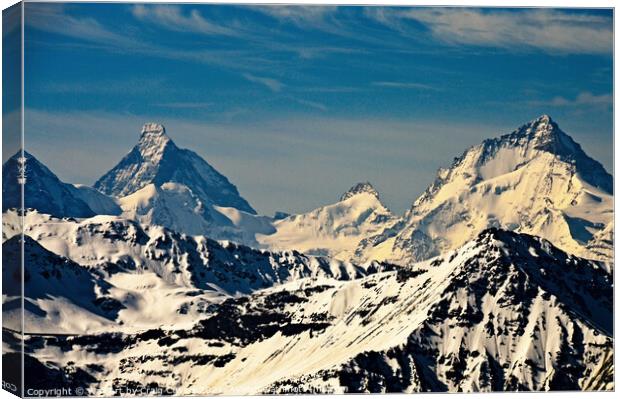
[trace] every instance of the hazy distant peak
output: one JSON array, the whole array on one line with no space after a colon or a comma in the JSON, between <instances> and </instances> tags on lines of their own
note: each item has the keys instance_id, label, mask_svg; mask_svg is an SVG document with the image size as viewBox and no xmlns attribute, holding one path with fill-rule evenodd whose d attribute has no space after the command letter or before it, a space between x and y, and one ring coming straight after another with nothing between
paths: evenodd
<instances>
[{"instance_id":1,"label":"hazy distant peak","mask_svg":"<svg viewBox=\"0 0 620 399\"><path fill-rule=\"evenodd\" d=\"M340 201L344 201L354 196L359 194L366 193L370 194L379 199L379 194L373 186L368 182L360 182L353 186L346 192L341 196Z\"/></svg>"}]
</instances>

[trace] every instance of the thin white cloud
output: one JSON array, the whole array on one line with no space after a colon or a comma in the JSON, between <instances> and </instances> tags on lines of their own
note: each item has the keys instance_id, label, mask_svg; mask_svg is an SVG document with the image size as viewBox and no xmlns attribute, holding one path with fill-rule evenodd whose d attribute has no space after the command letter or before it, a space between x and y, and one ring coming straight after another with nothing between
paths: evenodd
<instances>
[{"instance_id":1,"label":"thin white cloud","mask_svg":"<svg viewBox=\"0 0 620 399\"><path fill-rule=\"evenodd\" d=\"M323 21L326 16L336 11L338 7L330 6L308 6L296 5L292 6L282 5L263 5L265 6L254 7L254 9L281 21L286 22L290 22L298 25L311 24L315 24Z\"/></svg>"},{"instance_id":2,"label":"thin white cloud","mask_svg":"<svg viewBox=\"0 0 620 399\"><path fill-rule=\"evenodd\" d=\"M403 89L431 90L439 90L439 89L431 85L413 82L384 81L371 82L372 87L373 86L390 88Z\"/></svg>"},{"instance_id":3,"label":"thin white cloud","mask_svg":"<svg viewBox=\"0 0 620 399\"><path fill-rule=\"evenodd\" d=\"M367 15L381 23L403 32L414 33L404 22L415 21L424 25L433 37L448 45L468 45L498 47L510 50L521 50L534 49L562 53L594 53L611 55L613 42L613 21L608 17L583 13L573 13L560 10L547 9L509 10L458 8L426 8L392 9L383 8L368 11Z\"/></svg>"},{"instance_id":4,"label":"thin white cloud","mask_svg":"<svg viewBox=\"0 0 620 399\"><path fill-rule=\"evenodd\" d=\"M103 51L139 54L166 59L185 60L200 63L223 66L235 69L263 69L274 66L272 60L256 52L236 49L207 49L203 48L190 50L168 47L155 43L150 43L143 38L135 34L135 31L121 32L117 27L104 25L92 17L79 17L68 14L62 4L27 3L26 8L29 17L25 20L28 25L35 29L76 39L79 43L70 43L69 46L81 46L80 42ZM192 29L198 29L201 25L199 17L181 17L197 21ZM169 24L167 28L179 30L178 25ZM161 14L159 22L164 23ZM175 12L171 12L168 17L173 16ZM53 43L58 46L67 44Z\"/></svg>"},{"instance_id":5,"label":"thin white cloud","mask_svg":"<svg viewBox=\"0 0 620 399\"><path fill-rule=\"evenodd\" d=\"M361 92L366 90L362 87L342 86L338 86L320 87L312 86L310 87L297 88L297 91L303 92L322 93L348 93Z\"/></svg>"},{"instance_id":6,"label":"thin white cloud","mask_svg":"<svg viewBox=\"0 0 620 399\"><path fill-rule=\"evenodd\" d=\"M167 103L161 103L153 104L154 106L164 108L188 109L204 109L209 108L214 104L210 102L169 102Z\"/></svg>"},{"instance_id":7,"label":"thin white cloud","mask_svg":"<svg viewBox=\"0 0 620 399\"><path fill-rule=\"evenodd\" d=\"M307 106L322 111L326 111L328 110L327 106L321 103L307 100L299 99L295 99L299 104Z\"/></svg>"},{"instance_id":8,"label":"thin white cloud","mask_svg":"<svg viewBox=\"0 0 620 399\"><path fill-rule=\"evenodd\" d=\"M219 25L204 18L198 10L194 9L190 10L188 15L183 13L180 7L171 5L157 5L137 4L132 9L132 13L137 19L162 26L170 30L192 32L213 35L237 36L237 30L229 27Z\"/></svg>"},{"instance_id":9,"label":"thin white cloud","mask_svg":"<svg viewBox=\"0 0 620 399\"><path fill-rule=\"evenodd\" d=\"M595 95L589 92L581 92L573 99L568 99L561 96L557 96L550 100L546 101L535 101L529 102L533 105L543 105L559 107L591 106L609 106L613 104L613 94L607 94Z\"/></svg>"},{"instance_id":10,"label":"thin white cloud","mask_svg":"<svg viewBox=\"0 0 620 399\"><path fill-rule=\"evenodd\" d=\"M63 82L53 81L45 82L38 86L37 89L47 93L62 94L70 93L75 94L93 93L100 94L126 94L145 93L160 92L165 89L170 90L170 88L166 88L164 83L164 79L158 78L139 78L126 78L114 80L90 81L73 81Z\"/></svg>"},{"instance_id":11,"label":"thin white cloud","mask_svg":"<svg viewBox=\"0 0 620 399\"><path fill-rule=\"evenodd\" d=\"M248 73L242 74L245 79L251 82L260 84L265 86L269 89L274 92L280 92L284 86L284 84L276 79L265 77L256 76Z\"/></svg>"},{"instance_id":12,"label":"thin white cloud","mask_svg":"<svg viewBox=\"0 0 620 399\"><path fill-rule=\"evenodd\" d=\"M129 46L138 47L138 42L130 37L108 29L93 18L88 17L84 18L79 18L73 17L65 13L63 5L57 4L53 4L32 3L26 5L25 11L28 16L25 20L27 25L39 30L71 37L90 42L101 43L112 46Z\"/></svg>"}]
</instances>

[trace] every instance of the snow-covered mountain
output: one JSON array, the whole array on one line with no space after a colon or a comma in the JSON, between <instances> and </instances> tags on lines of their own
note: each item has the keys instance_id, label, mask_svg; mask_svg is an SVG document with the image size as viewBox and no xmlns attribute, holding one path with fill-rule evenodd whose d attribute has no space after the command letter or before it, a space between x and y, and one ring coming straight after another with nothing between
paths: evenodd
<instances>
[{"instance_id":1,"label":"snow-covered mountain","mask_svg":"<svg viewBox=\"0 0 620 399\"><path fill-rule=\"evenodd\" d=\"M399 268L341 280L323 276L300 278L243 296L212 303L190 327L167 326L138 331L53 336L32 334L24 342L29 353L26 372L41 376L40 381L62 380L71 385L100 389L103 393L124 387L169 389L178 395L198 395L312 392L377 392L613 389L612 280L601 264L568 255L543 239L494 229L485 231L459 249L409 268ZM157 239L165 247L177 245L172 241ZM221 259L216 251L210 255L212 260ZM126 229L110 230L122 234Z\"/></svg>"},{"instance_id":2,"label":"snow-covered mountain","mask_svg":"<svg viewBox=\"0 0 620 399\"><path fill-rule=\"evenodd\" d=\"M60 217L90 217L97 214L89 205L89 201L102 195L91 195L72 185L61 181L55 174L28 152L24 152L26 182L23 195L24 199L24 207L37 209L41 212ZM21 208L22 186L17 182L20 175L20 159L22 155L20 151L7 160L3 166L3 210ZM97 207L98 211L103 210Z\"/></svg>"},{"instance_id":3,"label":"snow-covered mountain","mask_svg":"<svg viewBox=\"0 0 620 399\"><path fill-rule=\"evenodd\" d=\"M187 186L181 184L168 182L161 185L149 184L137 191L127 196L120 198L119 202L123 211L123 216L141 223L165 226L175 231L193 235L206 234L213 225L213 219L209 211L209 206L204 204Z\"/></svg>"},{"instance_id":4,"label":"snow-covered mountain","mask_svg":"<svg viewBox=\"0 0 620 399\"><path fill-rule=\"evenodd\" d=\"M143 127L138 144L113 168L105 174L95 183L94 188L106 194L117 197L123 197L136 192L150 184L160 187L163 183L179 183L187 186L198 199L205 205L216 205L226 207L232 207L252 214L256 213L246 200L241 197L237 189L233 184L198 155L190 150L178 148L166 133L164 126L153 123L147 123Z\"/></svg>"},{"instance_id":5,"label":"snow-covered mountain","mask_svg":"<svg viewBox=\"0 0 620 399\"><path fill-rule=\"evenodd\" d=\"M189 187L179 183L166 182L160 186L150 184L135 192L118 200L123 211L122 215L127 218L142 223L162 226L180 233L195 235L204 235L214 239L228 240L252 246L258 246L254 236L259 233L269 234L274 231L271 218L253 214L230 207L223 207L203 202Z\"/></svg>"},{"instance_id":6,"label":"snow-covered mountain","mask_svg":"<svg viewBox=\"0 0 620 399\"><path fill-rule=\"evenodd\" d=\"M599 163L587 156L580 146L561 130L549 116L544 115L509 134L495 139L490 139L465 151L449 168L439 170L435 182L418 198L405 216L405 222L398 233L389 228L383 233L362 242L357 252L360 259L384 259L406 263L427 259L460 246L488 227L495 227L533 234L547 239L566 251L588 258L611 260L611 238L613 234L613 179ZM603 235L608 239L598 239Z\"/></svg>"},{"instance_id":7,"label":"snow-covered mountain","mask_svg":"<svg viewBox=\"0 0 620 399\"><path fill-rule=\"evenodd\" d=\"M22 314L21 301L21 273L24 273L24 323L29 327L29 331L41 333L47 331L93 331L105 323L106 318L114 321L123 305L110 295L111 285L87 269L44 248L30 237L25 235L23 272L21 271L20 242L21 237L17 235L4 242L2 250L3 258L3 324L20 331Z\"/></svg>"},{"instance_id":8,"label":"snow-covered mountain","mask_svg":"<svg viewBox=\"0 0 620 399\"><path fill-rule=\"evenodd\" d=\"M357 183L335 203L298 215L258 216L229 181L193 152L177 148L160 125L146 124L138 145L93 188L64 183L27 153L26 211L23 218L16 211L19 195L16 182L18 161L14 156L3 167L5 206L3 210L3 361L16 361L22 343L11 330L21 329L21 314L19 249L25 247L25 367L36 388L74 387L98 389L107 396L143 388L182 395L289 393L545 390L614 390L613 331L613 197L611 176L547 116L542 116L509 134L468 149L450 168L440 170L435 181L403 217L393 215L370 183ZM23 221L24 243L19 241Z\"/></svg>"},{"instance_id":9,"label":"snow-covered mountain","mask_svg":"<svg viewBox=\"0 0 620 399\"><path fill-rule=\"evenodd\" d=\"M216 205L212 202L204 200L185 184L169 181L158 185L151 183L128 195L120 198L114 198L104 194L96 189L85 185L74 185L62 182L52 171L30 154L26 153L26 170L27 180L25 196L25 207L53 216L85 218L97 215L118 215L144 223L163 226L181 233L196 235L206 235L214 239L223 239L254 246L258 246L254 235L273 233L272 218L241 210L237 208ZM19 208L21 186L17 184L18 174L18 159L21 153L17 153L3 165L3 211ZM150 163L151 159L145 157L145 162Z\"/></svg>"},{"instance_id":10,"label":"snow-covered mountain","mask_svg":"<svg viewBox=\"0 0 620 399\"><path fill-rule=\"evenodd\" d=\"M369 182L357 184L342 195L339 202L319 208L304 214L292 215L274 222L275 233L257 235L257 240L260 244L269 248L280 249L294 249L306 253L333 257L337 259L350 259L354 257L355 251L361 240L377 235L398 222L398 218L393 215L388 208L383 205L376 190Z\"/></svg>"},{"instance_id":11,"label":"snow-covered mountain","mask_svg":"<svg viewBox=\"0 0 620 399\"><path fill-rule=\"evenodd\" d=\"M119 215L123 212L116 199L106 195L91 187L81 184L73 184L70 188L74 195L86 203L93 212L98 215Z\"/></svg>"},{"instance_id":12,"label":"snow-covered mountain","mask_svg":"<svg viewBox=\"0 0 620 399\"><path fill-rule=\"evenodd\" d=\"M28 237L26 251L30 262L26 272L32 274L62 265L54 291L50 291L51 302L42 293L49 284L41 288L29 285L24 292L33 309L29 325L40 331L50 328L56 332L70 330L84 332L102 328L122 329L117 322L134 327L167 324L177 325L185 320L195 320L199 311L211 301L223 297L245 294L304 277L324 277L338 280L357 278L392 266L375 262L361 266L346 262L308 256L295 251L275 252L254 249L229 242L218 242L204 236L186 236L159 226L145 225L121 217L103 216L80 220L71 218L59 219L33 211L25 213L24 234ZM75 292L85 302L81 305L77 299L63 300L56 294L58 286L73 287L75 264L101 282L96 291L90 284L79 283L88 293ZM5 212L3 223L4 241L3 254L16 253L20 219L15 211ZM91 308L93 300L109 302L114 301L123 309L106 320ZM73 316L79 314L84 330L76 330ZM14 256L13 270L5 270L8 276L14 273L19 256ZM64 311L51 311L50 306L56 306ZM50 320L48 313L56 317Z\"/></svg>"}]
</instances>

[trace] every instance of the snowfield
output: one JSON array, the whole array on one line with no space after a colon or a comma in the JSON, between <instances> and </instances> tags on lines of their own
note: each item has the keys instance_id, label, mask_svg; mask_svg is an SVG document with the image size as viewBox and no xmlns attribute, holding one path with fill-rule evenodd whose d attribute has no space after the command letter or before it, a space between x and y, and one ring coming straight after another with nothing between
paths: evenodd
<instances>
[{"instance_id":1,"label":"snowfield","mask_svg":"<svg viewBox=\"0 0 620 399\"><path fill-rule=\"evenodd\" d=\"M338 203L319 208L306 214L294 215L274 222L275 233L257 235L257 241L265 247L273 249L296 249L306 253L333 257L337 259L349 260L355 258L355 251L362 240L381 233L385 228L398 222L398 218L391 213L381 202L377 193L369 183L364 184L360 183L344 194Z\"/></svg>"}]
</instances>

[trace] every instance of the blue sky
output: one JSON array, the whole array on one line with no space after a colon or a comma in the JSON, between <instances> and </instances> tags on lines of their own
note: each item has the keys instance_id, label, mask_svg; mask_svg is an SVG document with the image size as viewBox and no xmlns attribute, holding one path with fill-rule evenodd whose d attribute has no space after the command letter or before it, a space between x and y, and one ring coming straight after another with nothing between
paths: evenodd
<instances>
[{"instance_id":1,"label":"blue sky","mask_svg":"<svg viewBox=\"0 0 620 399\"><path fill-rule=\"evenodd\" d=\"M25 59L26 147L66 181L91 184L118 161L137 141L141 125L148 121L162 122L177 145L195 150L231 180L259 212L270 214L277 210L298 212L336 201L340 194L358 181L372 181L392 209L402 213L431 181L438 167L447 165L466 148L486 138L501 135L546 112L611 172L612 166L612 12L603 10L344 7L87 4L53 4L31 3L26 5Z\"/></svg>"}]
</instances>

